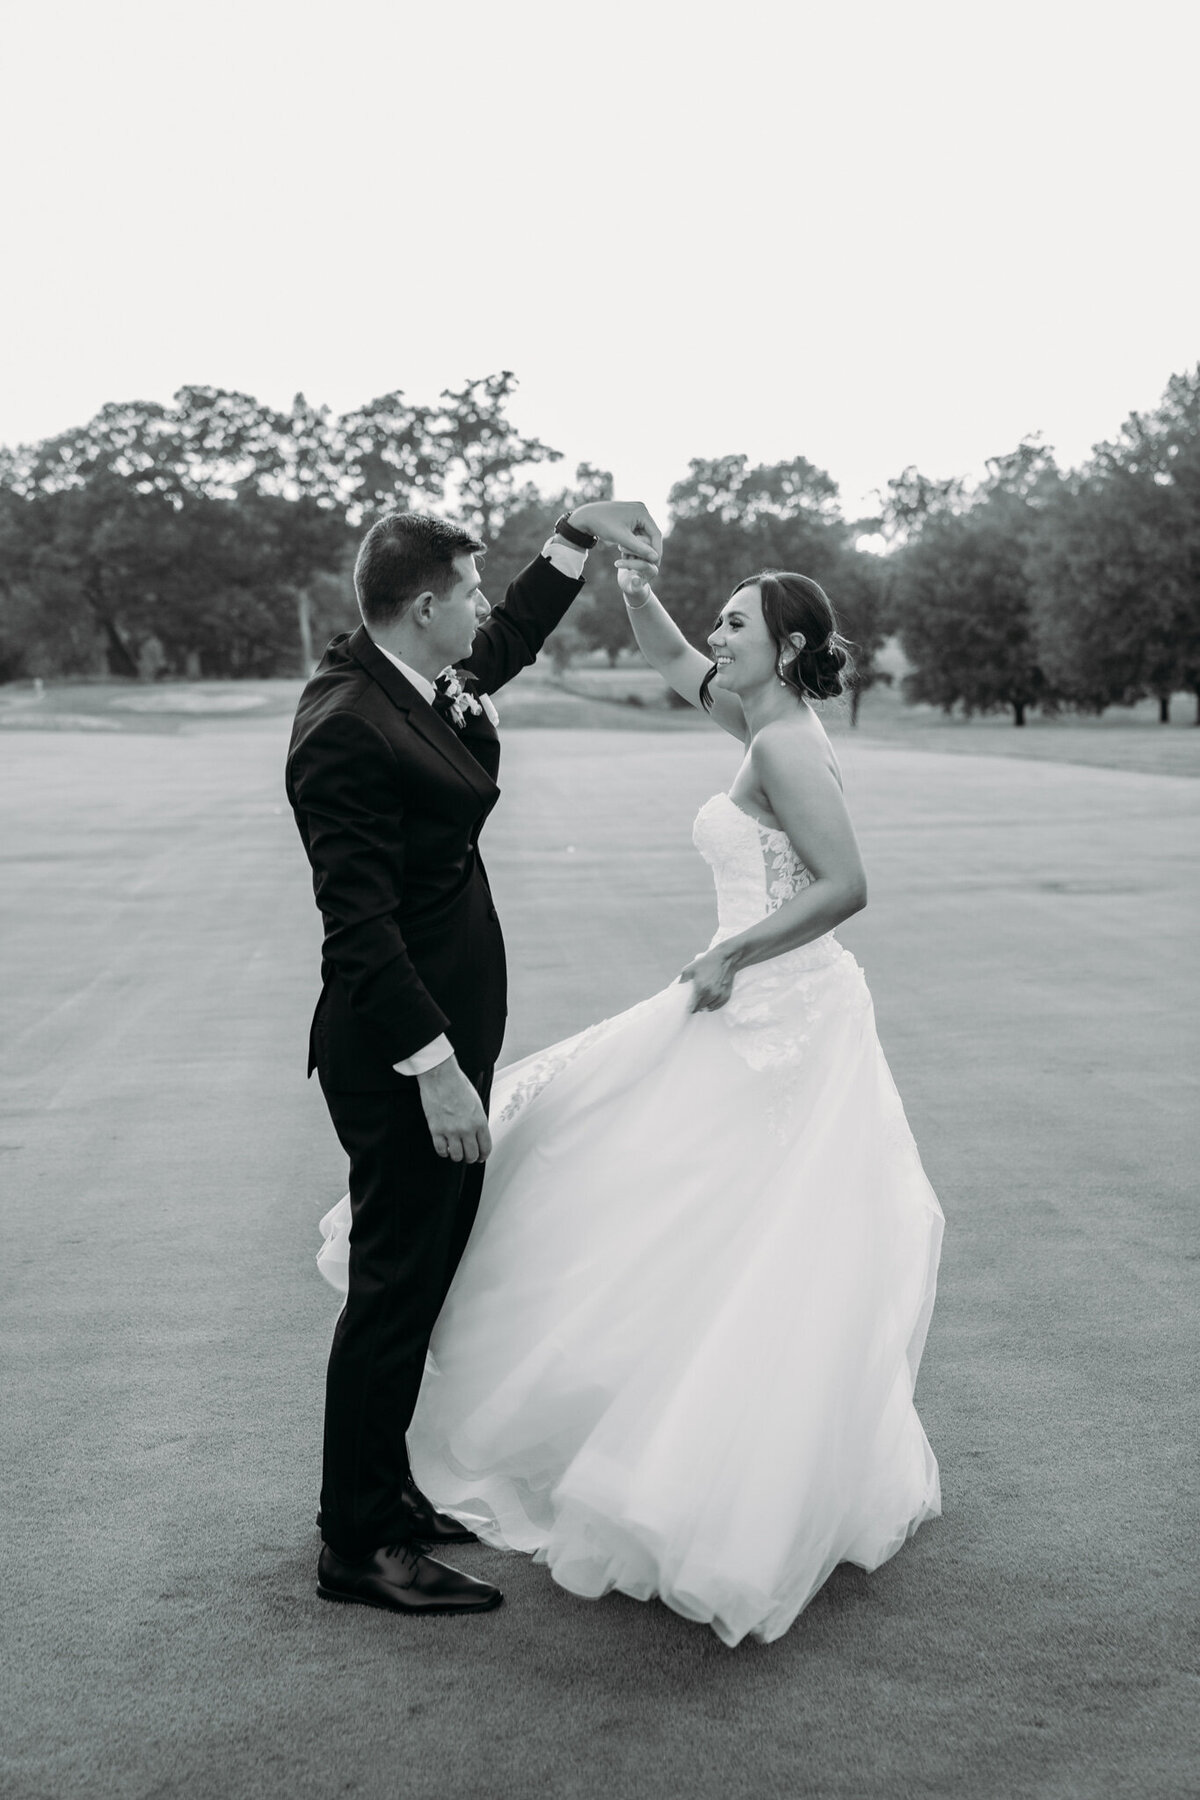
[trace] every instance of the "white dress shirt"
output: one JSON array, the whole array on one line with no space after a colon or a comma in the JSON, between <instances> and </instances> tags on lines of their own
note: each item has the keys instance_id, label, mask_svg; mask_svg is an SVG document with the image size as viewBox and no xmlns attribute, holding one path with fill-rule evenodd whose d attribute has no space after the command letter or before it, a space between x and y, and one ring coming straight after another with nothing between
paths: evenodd
<instances>
[{"instance_id":1,"label":"white dress shirt","mask_svg":"<svg viewBox=\"0 0 1200 1800\"><path fill-rule=\"evenodd\" d=\"M553 534L543 547L541 554L560 572L572 579L582 579L589 552L569 543Z\"/></svg>"},{"instance_id":2,"label":"white dress shirt","mask_svg":"<svg viewBox=\"0 0 1200 1800\"><path fill-rule=\"evenodd\" d=\"M394 1065L395 1071L405 1076L418 1076L438 1066L453 1055L453 1048L445 1033L439 1036L413 1054ZM542 554L557 570L572 579L580 579L583 575L588 552L552 535L543 547ZM431 706L436 694L435 684L382 645L376 644L378 648ZM496 723L494 704L488 706L489 696L480 696L491 722Z\"/></svg>"},{"instance_id":3,"label":"white dress shirt","mask_svg":"<svg viewBox=\"0 0 1200 1800\"><path fill-rule=\"evenodd\" d=\"M435 682L417 671L392 652L380 644L375 645L416 689L427 702L432 705L436 695Z\"/></svg>"}]
</instances>

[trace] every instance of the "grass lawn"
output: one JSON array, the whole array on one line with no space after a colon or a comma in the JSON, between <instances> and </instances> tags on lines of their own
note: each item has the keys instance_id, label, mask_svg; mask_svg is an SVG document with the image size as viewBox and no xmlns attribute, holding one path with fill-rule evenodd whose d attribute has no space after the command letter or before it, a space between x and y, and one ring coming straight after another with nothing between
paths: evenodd
<instances>
[{"instance_id":1,"label":"grass lawn","mask_svg":"<svg viewBox=\"0 0 1200 1800\"><path fill-rule=\"evenodd\" d=\"M72 723L0 735L4 1117L0 1124L8 1271L2 1314L7 1573L0 1789L14 1800L198 1798L524 1800L527 1796L883 1800L1180 1800L1196 1791L1195 1522L1184 1506L1194 1462L1195 1082L1200 1000L1193 907L1200 878L1200 785L1166 775L1010 755L946 754L863 730L837 744L871 879L871 906L842 933L867 969L886 1049L948 1219L942 1282L918 1398L943 1474L946 1513L873 1577L842 1569L783 1640L733 1650L656 1604L575 1600L524 1560L469 1547L462 1566L502 1580L509 1604L487 1619L407 1621L318 1603L313 1590L322 1372L336 1302L315 1272L316 1219L343 1189L343 1160L302 1057L317 973L318 922L280 777L293 684L199 688L189 709L137 713L110 703L139 689L55 689L35 705ZM712 931L712 893L689 839L694 808L731 778L733 741L666 718L624 729L514 729L505 744L504 798L485 840L513 967L513 1056L661 987ZM1008 737L1058 743L1074 730L1032 727ZM262 698L223 712L204 703L226 692ZM519 687L503 699L512 726L529 706Z\"/></svg>"},{"instance_id":2,"label":"grass lawn","mask_svg":"<svg viewBox=\"0 0 1200 1800\"><path fill-rule=\"evenodd\" d=\"M1168 726L1159 725L1157 701L1149 700L1128 708L1111 708L1099 717L1069 713L1047 717L1033 711L1022 728L1014 727L1010 713L978 717L948 716L930 705L906 705L897 687L881 684L863 696L858 726L851 728L847 702L832 702L819 709L831 735L945 753L1019 757L1037 760L1065 761L1158 774L1200 775L1200 730L1196 729L1196 700L1185 693L1174 697ZM610 670L590 667L568 670L562 682L585 705L606 699L611 713L632 712L635 717L656 718L665 709L665 686L653 671L633 664ZM673 716L691 722L696 716L690 711Z\"/></svg>"},{"instance_id":3,"label":"grass lawn","mask_svg":"<svg viewBox=\"0 0 1200 1800\"><path fill-rule=\"evenodd\" d=\"M1008 714L972 718L945 715L934 707L905 705L897 688L881 685L864 695L858 727L850 728L848 704L834 701L819 710L833 737L941 753L1013 757L1182 776L1200 776L1200 741L1194 696L1179 694L1172 701L1170 724L1160 726L1156 701L1109 710L1099 718L1068 713L1049 718L1032 712L1025 727L1015 728ZM236 728L250 719L290 718L301 683L275 679L143 685L116 681L54 682L37 691L26 682L0 687L0 742L7 730L80 731L102 735L128 731L162 734ZM544 661L521 676L501 696L505 729L583 729L669 732L707 731L706 722L691 709L670 707L661 678L642 663L617 668L573 667L558 677Z\"/></svg>"}]
</instances>

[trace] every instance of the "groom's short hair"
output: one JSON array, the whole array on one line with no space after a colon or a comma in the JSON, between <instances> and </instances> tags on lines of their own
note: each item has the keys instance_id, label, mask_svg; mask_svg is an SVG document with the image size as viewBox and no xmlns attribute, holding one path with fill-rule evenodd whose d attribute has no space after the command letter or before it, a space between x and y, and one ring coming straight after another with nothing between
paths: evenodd
<instances>
[{"instance_id":1,"label":"groom's short hair","mask_svg":"<svg viewBox=\"0 0 1200 1800\"><path fill-rule=\"evenodd\" d=\"M406 512L385 515L371 527L359 548L354 571L355 588L362 619L368 628L387 629L396 623L416 596L429 589L441 598L454 583L456 558L484 553L485 544L462 526L421 514Z\"/></svg>"}]
</instances>

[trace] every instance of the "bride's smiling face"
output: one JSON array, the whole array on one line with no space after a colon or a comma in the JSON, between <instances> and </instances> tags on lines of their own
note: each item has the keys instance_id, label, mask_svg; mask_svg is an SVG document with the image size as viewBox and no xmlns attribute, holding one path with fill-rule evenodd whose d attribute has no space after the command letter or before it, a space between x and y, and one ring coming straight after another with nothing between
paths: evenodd
<instances>
[{"instance_id":1,"label":"bride's smiling face","mask_svg":"<svg viewBox=\"0 0 1200 1800\"><path fill-rule=\"evenodd\" d=\"M724 607L707 642L718 668L712 685L737 694L748 693L776 679L776 647L763 615L760 587L752 584L738 589Z\"/></svg>"}]
</instances>

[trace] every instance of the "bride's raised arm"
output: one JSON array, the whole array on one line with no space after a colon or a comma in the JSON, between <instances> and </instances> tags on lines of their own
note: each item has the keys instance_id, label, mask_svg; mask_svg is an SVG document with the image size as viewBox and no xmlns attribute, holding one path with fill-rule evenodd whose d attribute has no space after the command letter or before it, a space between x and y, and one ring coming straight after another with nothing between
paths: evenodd
<instances>
[{"instance_id":1,"label":"bride's raised arm","mask_svg":"<svg viewBox=\"0 0 1200 1800\"><path fill-rule=\"evenodd\" d=\"M618 580L637 643L645 658L680 697L712 718L714 722L744 743L747 738L747 727L741 703L735 695L709 690L707 706L701 698L701 686L713 667L712 659L690 644L655 594L636 560L622 556L617 563Z\"/></svg>"}]
</instances>

